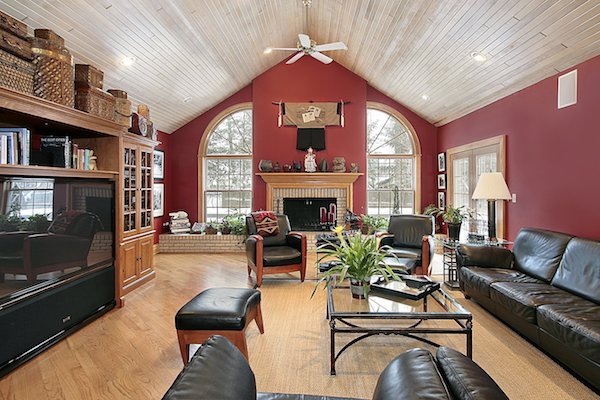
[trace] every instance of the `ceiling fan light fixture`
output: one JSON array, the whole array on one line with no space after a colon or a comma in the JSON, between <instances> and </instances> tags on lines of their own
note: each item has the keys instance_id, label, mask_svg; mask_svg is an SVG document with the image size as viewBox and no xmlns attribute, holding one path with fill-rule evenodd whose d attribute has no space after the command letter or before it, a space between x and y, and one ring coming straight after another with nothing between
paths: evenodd
<instances>
[{"instance_id":1,"label":"ceiling fan light fixture","mask_svg":"<svg viewBox=\"0 0 600 400\"><path fill-rule=\"evenodd\" d=\"M270 47L266 47L268 48L265 48L264 53L265 54L269 54L274 50Z\"/></svg>"},{"instance_id":2,"label":"ceiling fan light fixture","mask_svg":"<svg viewBox=\"0 0 600 400\"><path fill-rule=\"evenodd\" d=\"M188 96L182 99L183 104L184 103L189 103L193 100L192 96Z\"/></svg>"},{"instance_id":3,"label":"ceiling fan light fixture","mask_svg":"<svg viewBox=\"0 0 600 400\"><path fill-rule=\"evenodd\" d=\"M478 52L472 52L470 55L470 57L474 60L478 62L483 62L487 60L487 56L482 53Z\"/></svg>"},{"instance_id":4,"label":"ceiling fan light fixture","mask_svg":"<svg viewBox=\"0 0 600 400\"><path fill-rule=\"evenodd\" d=\"M429 100L429 96L427 94L423 94L422 93L421 98L426 101Z\"/></svg>"}]
</instances>

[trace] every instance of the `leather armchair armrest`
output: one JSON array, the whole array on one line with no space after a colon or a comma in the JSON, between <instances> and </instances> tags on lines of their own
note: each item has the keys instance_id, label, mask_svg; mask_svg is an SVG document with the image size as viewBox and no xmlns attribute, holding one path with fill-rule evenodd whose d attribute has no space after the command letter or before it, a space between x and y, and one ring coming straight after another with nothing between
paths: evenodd
<instances>
[{"instance_id":1,"label":"leather armchair armrest","mask_svg":"<svg viewBox=\"0 0 600 400\"><path fill-rule=\"evenodd\" d=\"M431 275L431 262L433 258L435 245L434 238L432 235L424 235L422 238L422 262L421 262L423 273L427 275Z\"/></svg>"},{"instance_id":2,"label":"leather armchair armrest","mask_svg":"<svg viewBox=\"0 0 600 400\"><path fill-rule=\"evenodd\" d=\"M259 235L250 235L246 240L245 244L246 248L246 252L247 260L256 266L257 256L258 253L263 254L263 237Z\"/></svg>"},{"instance_id":3,"label":"leather armchair armrest","mask_svg":"<svg viewBox=\"0 0 600 400\"><path fill-rule=\"evenodd\" d=\"M286 242L288 246L292 247L301 252L303 252L306 248L306 238L305 234L298 232L289 232L286 236Z\"/></svg>"},{"instance_id":4,"label":"leather armchair armrest","mask_svg":"<svg viewBox=\"0 0 600 400\"><path fill-rule=\"evenodd\" d=\"M24 231L19 231L17 232L8 232L0 234L0 251L7 252L12 252L19 249L23 248L25 238L29 236L34 234L34 232Z\"/></svg>"},{"instance_id":5,"label":"leather armchair armrest","mask_svg":"<svg viewBox=\"0 0 600 400\"><path fill-rule=\"evenodd\" d=\"M465 266L475 266L479 267L512 269L514 257L512 252L504 247L496 246L459 245L456 250L457 266L459 270Z\"/></svg>"},{"instance_id":6,"label":"leather armchair armrest","mask_svg":"<svg viewBox=\"0 0 600 400\"><path fill-rule=\"evenodd\" d=\"M392 234L386 233L380 237L379 247L386 246L392 246L394 241L394 235Z\"/></svg>"}]
</instances>

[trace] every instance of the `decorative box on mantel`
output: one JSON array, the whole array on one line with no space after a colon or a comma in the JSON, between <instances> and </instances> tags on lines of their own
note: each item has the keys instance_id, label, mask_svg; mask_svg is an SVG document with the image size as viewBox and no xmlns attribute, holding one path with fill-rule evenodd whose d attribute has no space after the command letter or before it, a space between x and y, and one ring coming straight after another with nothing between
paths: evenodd
<instances>
[{"instance_id":1,"label":"decorative box on mantel","mask_svg":"<svg viewBox=\"0 0 600 400\"><path fill-rule=\"evenodd\" d=\"M266 207L277 212L283 212L283 198L336 198L337 208L337 214L336 223L339 224L343 223L343 219L346 209L352 210L353 204L353 183L365 173L337 173L329 172L301 173L275 172L273 173L261 172L256 174L261 177L267 184L266 191Z\"/></svg>"}]
</instances>

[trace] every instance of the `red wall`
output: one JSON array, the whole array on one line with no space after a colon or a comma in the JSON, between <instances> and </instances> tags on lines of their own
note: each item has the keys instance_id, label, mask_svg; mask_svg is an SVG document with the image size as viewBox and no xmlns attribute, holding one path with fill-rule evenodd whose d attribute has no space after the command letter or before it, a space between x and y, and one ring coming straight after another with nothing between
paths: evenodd
<instances>
[{"instance_id":1,"label":"red wall","mask_svg":"<svg viewBox=\"0 0 600 400\"><path fill-rule=\"evenodd\" d=\"M258 172L258 164L261 159L277 160L281 165L295 161L303 161L305 152L296 150L296 127L277 127L278 106L271 104L282 100L288 102L327 101L335 102L342 100L352 102L345 107L345 127L326 127L326 150L317 152L317 161L326 158L330 166L333 157L344 156L348 168L351 162L357 162L362 173L366 168L366 100L381 102L399 110L413 125L419 136L423 153L422 164L422 206L435 201L436 128L402 106L368 86L365 80L335 62L325 65L309 57L305 57L291 65L280 63L259 76L248 86L171 134L169 140L166 164L169 172L166 193L168 211L179 210L187 211L192 222L198 220L198 175L197 156L200 140L206 128L215 116L228 107L244 102L253 102L253 130L254 134L253 151L253 172ZM360 177L355 184L354 195L354 212L363 213L366 208L366 194L365 177ZM253 209L265 208L265 185L261 178L255 176L253 183L254 198Z\"/></svg>"},{"instance_id":2,"label":"red wall","mask_svg":"<svg viewBox=\"0 0 600 400\"><path fill-rule=\"evenodd\" d=\"M162 233L168 232L168 228L163 226L164 223L169 221L168 213L170 209L169 205L171 198L169 191L170 177L171 168L165 167L165 179L159 180L155 179L155 182L165 184L165 193L164 216L154 218L154 227L155 231L154 238L154 244L158 243L158 236ZM158 131L158 141L162 143L156 147L157 150L161 150L165 152L165 160L167 161L169 150L169 145L170 135L163 133L165 132Z\"/></svg>"},{"instance_id":3,"label":"red wall","mask_svg":"<svg viewBox=\"0 0 600 400\"><path fill-rule=\"evenodd\" d=\"M511 192L517 194L517 203L507 203L507 230L509 239L513 239L521 227L530 226L559 231L594 239L600 239L600 212L597 207L600 196L600 131L598 127L598 115L600 111L600 56L575 66L578 71L578 104L557 110L557 75L551 77L444 126L438 129L438 150L443 151L449 148L502 134L507 135L507 182Z\"/></svg>"}]
</instances>

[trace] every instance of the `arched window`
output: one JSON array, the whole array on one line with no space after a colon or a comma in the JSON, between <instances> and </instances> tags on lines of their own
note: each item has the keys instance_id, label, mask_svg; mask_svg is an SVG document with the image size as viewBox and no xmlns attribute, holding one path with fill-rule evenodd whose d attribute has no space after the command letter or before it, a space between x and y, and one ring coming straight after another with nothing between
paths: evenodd
<instances>
[{"instance_id":1,"label":"arched window","mask_svg":"<svg viewBox=\"0 0 600 400\"><path fill-rule=\"evenodd\" d=\"M383 105L368 104L367 113L367 192L368 214L386 217L393 214L411 214L416 212L419 204L419 194L418 185L420 173L420 151L417 137L410 123L393 109Z\"/></svg>"},{"instance_id":2,"label":"arched window","mask_svg":"<svg viewBox=\"0 0 600 400\"><path fill-rule=\"evenodd\" d=\"M209 126L209 130L201 147L204 149L201 165L203 171L201 209L204 215L205 221L219 220L230 213L250 213L252 204L252 108L239 106L215 118L214 123Z\"/></svg>"}]
</instances>

